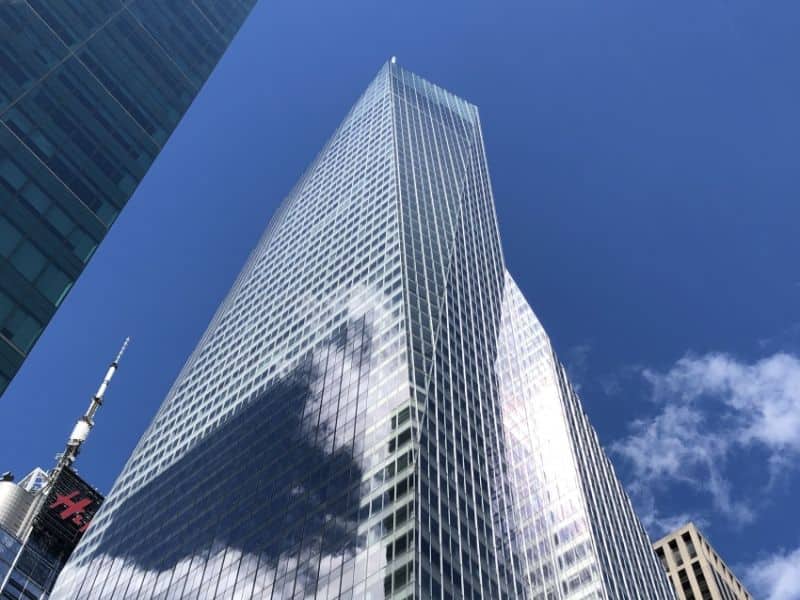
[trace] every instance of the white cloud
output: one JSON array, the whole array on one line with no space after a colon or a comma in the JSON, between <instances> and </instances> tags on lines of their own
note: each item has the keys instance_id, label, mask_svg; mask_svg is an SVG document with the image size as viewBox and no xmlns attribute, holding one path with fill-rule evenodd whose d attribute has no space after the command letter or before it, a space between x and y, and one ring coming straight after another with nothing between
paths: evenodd
<instances>
[{"instance_id":1,"label":"white cloud","mask_svg":"<svg viewBox=\"0 0 800 600\"><path fill-rule=\"evenodd\" d=\"M767 456L767 467L773 476L792 465L794 455L800 451L800 358L786 353L778 353L751 364L741 362L729 355L714 353L701 356L685 356L666 372L643 370L643 376L650 383L659 412L653 417L632 422L630 435L612 445L612 451L626 460L631 467L635 481L632 491L640 503L647 502L654 489L670 483L681 482L710 495L715 509L735 521L747 523L753 520L754 512L747 503L734 497L726 472L732 452L757 448L767 451L753 456Z\"/></svg>"},{"instance_id":2,"label":"white cloud","mask_svg":"<svg viewBox=\"0 0 800 600\"><path fill-rule=\"evenodd\" d=\"M756 562L745 569L743 578L754 595L765 600L800 600L800 547L790 552L781 551Z\"/></svg>"},{"instance_id":3,"label":"white cloud","mask_svg":"<svg viewBox=\"0 0 800 600\"><path fill-rule=\"evenodd\" d=\"M684 403L692 403L701 398L709 396L716 397L738 418L737 431L739 443L759 442L776 451L787 450L800 451L800 358L786 353L777 353L751 365L745 364L726 354L710 354L700 357L683 357L666 375L645 370L645 377L652 383L657 394L663 399L673 398Z\"/></svg>"}]
</instances>

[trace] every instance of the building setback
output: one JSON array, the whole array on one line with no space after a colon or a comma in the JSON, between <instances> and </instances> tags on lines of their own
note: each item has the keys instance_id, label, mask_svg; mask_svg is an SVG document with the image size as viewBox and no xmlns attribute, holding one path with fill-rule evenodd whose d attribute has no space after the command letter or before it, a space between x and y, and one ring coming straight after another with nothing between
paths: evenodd
<instances>
[{"instance_id":1,"label":"building setback","mask_svg":"<svg viewBox=\"0 0 800 600\"><path fill-rule=\"evenodd\" d=\"M752 600L752 596L719 556L693 523L688 523L654 543L656 552L668 574L670 580L676 591L679 600Z\"/></svg>"},{"instance_id":2,"label":"building setback","mask_svg":"<svg viewBox=\"0 0 800 600\"><path fill-rule=\"evenodd\" d=\"M24 0L0 3L0 395L7 386L178 123L246 17L256 0Z\"/></svg>"},{"instance_id":3,"label":"building setback","mask_svg":"<svg viewBox=\"0 0 800 600\"><path fill-rule=\"evenodd\" d=\"M666 577L536 317L505 269L477 108L391 62L381 70L277 212L173 386L56 585L53 598L554 598L673 599Z\"/></svg>"}]
</instances>

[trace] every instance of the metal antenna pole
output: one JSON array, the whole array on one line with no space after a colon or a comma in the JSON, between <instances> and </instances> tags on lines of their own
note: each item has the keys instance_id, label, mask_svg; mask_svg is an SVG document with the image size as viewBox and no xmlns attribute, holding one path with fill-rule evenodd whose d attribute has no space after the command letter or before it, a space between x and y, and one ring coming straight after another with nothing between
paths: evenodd
<instances>
[{"instance_id":1,"label":"metal antenna pole","mask_svg":"<svg viewBox=\"0 0 800 600\"><path fill-rule=\"evenodd\" d=\"M106 374L97 391L92 398L85 414L79 418L72 431L65 451L61 456L53 473L59 472L73 463L94 424L94 417L97 411L102 405L105 392L118 367L119 362L131 339L126 338L115 359L110 365Z\"/></svg>"},{"instance_id":2,"label":"metal antenna pole","mask_svg":"<svg viewBox=\"0 0 800 600\"><path fill-rule=\"evenodd\" d=\"M24 524L20 529L22 544L10 566L7 574L0 582L0 589L4 588L15 569L21 555L32 533L34 520L41 509L62 471L73 463L94 424L94 416L103 402L103 398L110 382L117 369L121 358L131 339L127 337L107 372L97 391L92 398L85 414L80 417L73 429L64 452L59 456L55 468L50 472L46 482L37 494L26 514Z\"/></svg>"},{"instance_id":3,"label":"metal antenna pole","mask_svg":"<svg viewBox=\"0 0 800 600\"><path fill-rule=\"evenodd\" d=\"M128 336L124 341L122 347L109 367L107 372L97 391L92 398L86 412L78 420L73 429L64 452L59 455L56 466L49 474L47 481L38 493L26 517L24 540L27 540L30 533L33 520L38 513L62 471L73 463L94 424L94 417L97 411L102 404L106 390L118 367L119 362L129 343L130 339Z\"/></svg>"}]
</instances>

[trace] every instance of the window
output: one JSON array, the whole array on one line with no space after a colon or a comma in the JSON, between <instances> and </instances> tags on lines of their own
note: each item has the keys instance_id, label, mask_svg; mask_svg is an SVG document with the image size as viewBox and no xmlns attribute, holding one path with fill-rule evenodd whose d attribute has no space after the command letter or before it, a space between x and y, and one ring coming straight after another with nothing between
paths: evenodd
<instances>
[{"instance_id":1,"label":"window","mask_svg":"<svg viewBox=\"0 0 800 600\"><path fill-rule=\"evenodd\" d=\"M694 573L701 595L702 600L711 600L712 596L708 584L701 567L698 561L695 561L692 565Z\"/></svg>"},{"instance_id":2,"label":"window","mask_svg":"<svg viewBox=\"0 0 800 600\"><path fill-rule=\"evenodd\" d=\"M36 282L36 286L49 301L58 306L69 289L72 283L65 273L53 265L48 265Z\"/></svg>"},{"instance_id":3,"label":"window","mask_svg":"<svg viewBox=\"0 0 800 600\"><path fill-rule=\"evenodd\" d=\"M21 233L7 220L0 216L0 256L7 257L13 252L22 237Z\"/></svg>"},{"instance_id":4,"label":"window","mask_svg":"<svg viewBox=\"0 0 800 600\"><path fill-rule=\"evenodd\" d=\"M7 295L0 292L0 324L4 322L11 314L14 310L14 304L12 300Z\"/></svg>"},{"instance_id":5,"label":"window","mask_svg":"<svg viewBox=\"0 0 800 600\"><path fill-rule=\"evenodd\" d=\"M685 596L686 600L695 600L695 596L693 591L689 577L685 569L680 569L678 572L679 582L680 580L681 588Z\"/></svg>"},{"instance_id":6,"label":"window","mask_svg":"<svg viewBox=\"0 0 800 600\"><path fill-rule=\"evenodd\" d=\"M0 325L0 333L8 339L23 352L27 352L30 348L42 329L42 324L22 310L17 307L6 318Z\"/></svg>"},{"instance_id":7,"label":"window","mask_svg":"<svg viewBox=\"0 0 800 600\"><path fill-rule=\"evenodd\" d=\"M57 206L53 204L47 213L46 217L49 223L63 236L69 235L74 226L74 224L67 214Z\"/></svg>"},{"instance_id":8,"label":"window","mask_svg":"<svg viewBox=\"0 0 800 600\"><path fill-rule=\"evenodd\" d=\"M697 553L690 534L691 533L687 532L682 534L682 538L687 549L690 559L697 557Z\"/></svg>"},{"instance_id":9,"label":"window","mask_svg":"<svg viewBox=\"0 0 800 600\"><path fill-rule=\"evenodd\" d=\"M15 190L19 190L25 182L26 178L25 176L15 164L8 159L4 159L3 161L0 161L0 178Z\"/></svg>"},{"instance_id":10,"label":"window","mask_svg":"<svg viewBox=\"0 0 800 600\"><path fill-rule=\"evenodd\" d=\"M680 566L683 564L683 560L676 542L677 541L671 540L669 542L669 547L671 551L673 560L676 566Z\"/></svg>"},{"instance_id":11,"label":"window","mask_svg":"<svg viewBox=\"0 0 800 600\"><path fill-rule=\"evenodd\" d=\"M34 281L44 267L47 261L44 255L28 240L24 240L14 251L10 257L10 262L24 277L30 281Z\"/></svg>"},{"instance_id":12,"label":"window","mask_svg":"<svg viewBox=\"0 0 800 600\"><path fill-rule=\"evenodd\" d=\"M665 570L669 570L668 564L666 560L666 557L664 553L663 547L659 547L657 548L656 549L656 553L660 560Z\"/></svg>"},{"instance_id":13,"label":"window","mask_svg":"<svg viewBox=\"0 0 800 600\"><path fill-rule=\"evenodd\" d=\"M84 262L88 261L98 244L81 228L76 228L69 236L69 241L73 248L76 255Z\"/></svg>"}]
</instances>

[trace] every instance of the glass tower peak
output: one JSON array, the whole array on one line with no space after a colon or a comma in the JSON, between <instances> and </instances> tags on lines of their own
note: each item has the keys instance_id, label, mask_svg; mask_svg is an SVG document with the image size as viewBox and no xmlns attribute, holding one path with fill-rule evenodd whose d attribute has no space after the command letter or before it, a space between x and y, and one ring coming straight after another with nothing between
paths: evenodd
<instances>
[{"instance_id":1,"label":"glass tower peak","mask_svg":"<svg viewBox=\"0 0 800 600\"><path fill-rule=\"evenodd\" d=\"M639 598L672 599L667 579L535 316L505 269L478 111L474 105L388 60L272 218L263 235L133 453L53 592L53 598Z\"/></svg>"}]
</instances>

